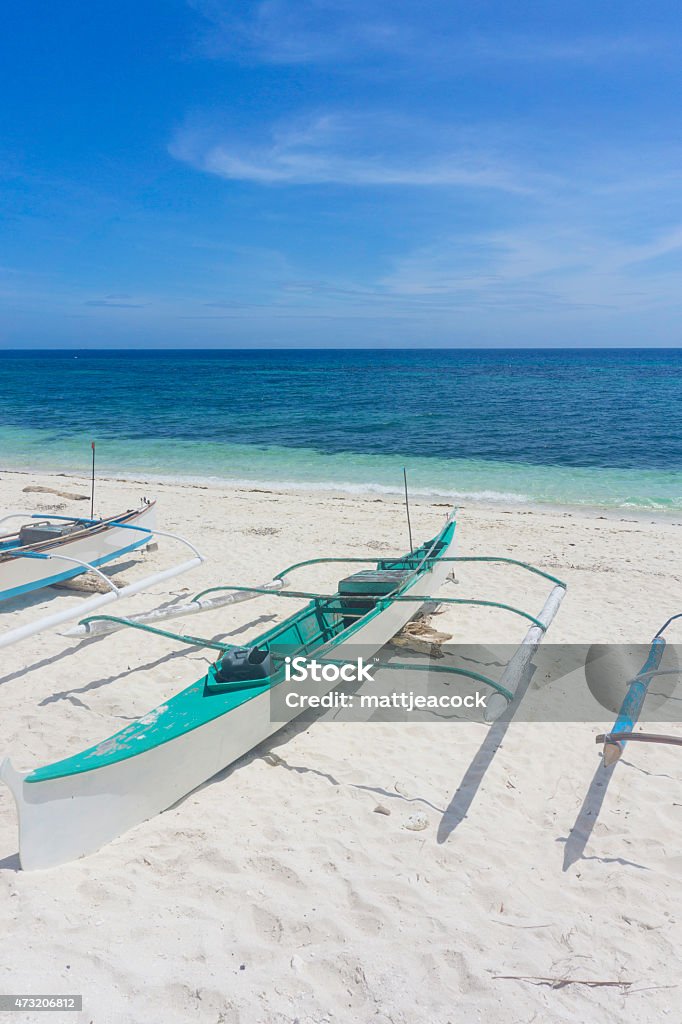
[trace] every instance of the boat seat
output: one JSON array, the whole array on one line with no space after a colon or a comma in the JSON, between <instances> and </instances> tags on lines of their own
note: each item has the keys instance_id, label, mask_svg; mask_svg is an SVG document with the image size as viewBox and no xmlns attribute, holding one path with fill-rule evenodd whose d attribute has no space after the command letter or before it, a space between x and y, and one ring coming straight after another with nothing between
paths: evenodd
<instances>
[{"instance_id":1,"label":"boat seat","mask_svg":"<svg viewBox=\"0 0 682 1024\"><path fill-rule=\"evenodd\" d=\"M360 571L341 580L338 585L338 593L342 596L360 597L365 596L369 597L384 596L396 590L413 571L409 569L376 569Z\"/></svg>"}]
</instances>

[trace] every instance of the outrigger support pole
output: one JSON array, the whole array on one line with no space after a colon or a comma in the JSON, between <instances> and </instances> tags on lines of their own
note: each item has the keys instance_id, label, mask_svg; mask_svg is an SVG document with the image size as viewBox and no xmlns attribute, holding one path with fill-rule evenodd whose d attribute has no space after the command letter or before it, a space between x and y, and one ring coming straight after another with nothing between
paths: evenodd
<instances>
[{"instance_id":1,"label":"outrigger support pole","mask_svg":"<svg viewBox=\"0 0 682 1024\"><path fill-rule=\"evenodd\" d=\"M429 595L387 596L375 599L377 604L384 600L388 603L397 602L468 604L498 607L524 617L533 623L506 668L499 683L493 683L488 679L481 679L495 690L486 707L484 717L487 723L495 722L512 702L529 664L558 610L566 592L566 585L560 582L552 590L537 618L519 609L497 602L468 599L442 598ZM211 587L197 595L194 600L201 600L208 594L223 591L254 594L267 594L272 592L263 588L238 586ZM277 597L326 601L339 601L340 595L324 595L303 591L278 592ZM540 575L547 575L539 570Z\"/></svg>"},{"instance_id":2,"label":"outrigger support pole","mask_svg":"<svg viewBox=\"0 0 682 1024\"><path fill-rule=\"evenodd\" d=\"M390 604L399 602L445 604L485 606L495 607L506 610L525 618L535 624L537 628L543 631L547 628L543 622L526 612L506 604L487 600L434 597L430 595L401 595L393 597L389 594L384 596L364 595L356 595L364 600L373 601L379 606L383 603ZM222 591L250 593L256 595L270 594L274 591L265 588L230 585L207 588L193 599L198 600L209 594ZM340 601L344 595L334 594L322 594L304 591L275 592L275 596L287 598L326 601ZM339 609L342 614L344 609Z\"/></svg>"},{"instance_id":3,"label":"outrigger support pole","mask_svg":"<svg viewBox=\"0 0 682 1024\"><path fill-rule=\"evenodd\" d=\"M431 595L385 595L367 598L378 606L382 603L402 602L481 606L498 608L524 618L532 623L522 643L508 664L499 683L466 670L433 666L422 667L406 666L413 670L445 671L478 680L490 686L494 691L486 707L485 718L487 722L494 722L512 702L529 663L557 612L566 591L566 584L543 570L518 560L499 556L455 556L437 560L447 562L492 562L514 565L551 581L555 584L538 617L504 603L480 599L444 598ZM275 576L273 580L259 587L228 585L212 587L198 593L185 605L176 605L124 619L107 616L96 616L83 620L65 635L72 636L88 636L99 635L130 626L143 629L151 622L195 614L213 608L268 595L302 600L339 601L342 595L289 590L282 592L288 585L287 576L295 570L314 564L336 563L385 564L409 561L403 556L381 559L351 556L310 559L290 566ZM161 630L148 630L188 643L196 641L210 647L211 643Z\"/></svg>"},{"instance_id":4,"label":"outrigger support pole","mask_svg":"<svg viewBox=\"0 0 682 1024\"><path fill-rule=\"evenodd\" d=\"M511 702L513 695L498 682L485 675L471 670L448 666L434 665L425 665L397 662L377 662L374 667L379 671L386 669L410 672L419 672L438 673L461 676L485 684L495 691L498 695L502 695L507 702ZM320 663L340 665L346 664L336 659L320 658Z\"/></svg>"},{"instance_id":5,"label":"outrigger support pole","mask_svg":"<svg viewBox=\"0 0 682 1024\"><path fill-rule=\"evenodd\" d=\"M79 624L87 627L94 623L111 624L116 628L128 627L184 643L191 646L210 648L223 652L234 649L235 645L195 636L176 633L155 627L130 618L104 615L90 617L83 620Z\"/></svg>"},{"instance_id":6,"label":"outrigger support pole","mask_svg":"<svg viewBox=\"0 0 682 1024\"><path fill-rule=\"evenodd\" d=\"M618 733L612 732L605 734L601 734L596 737L596 744L604 743L606 745L623 743L633 741L646 742L669 745L682 746L682 736L675 736L663 734L639 733L622 732Z\"/></svg>"},{"instance_id":7,"label":"outrigger support pole","mask_svg":"<svg viewBox=\"0 0 682 1024\"><path fill-rule=\"evenodd\" d=\"M403 555L380 558L350 556L346 557L325 557L310 559L289 566L276 575L273 579L283 579L298 569L312 565L330 563L338 563L379 564L379 568L385 568L393 563L404 563L410 561L418 561L418 557L412 558ZM566 588L566 584L561 580L547 572L532 565L519 560L501 556L450 556L439 558L434 555L433 560L439 563L482 562L507 564L522 568L555 584Z\"/></svg>"}]
</instances>

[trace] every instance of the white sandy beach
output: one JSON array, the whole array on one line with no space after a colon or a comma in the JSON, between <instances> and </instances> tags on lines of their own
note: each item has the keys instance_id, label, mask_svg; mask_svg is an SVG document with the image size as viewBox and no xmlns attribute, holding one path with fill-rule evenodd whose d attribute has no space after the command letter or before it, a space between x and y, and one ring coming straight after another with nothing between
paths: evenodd
<instances>
[{"instance_id":1,"label":"white sandy beach","mask_svg":"<svg viewBox=\"0 0 682 1024\"><path fill-rule=\"evenodd\" d=\"M0 789L0 920L5 941L0 967L0 992L83 993L84 1012L50 1016L51 1020L114 1022L198 1021L249 1024L409 1024L630 1021L677 1021L682 1015L678 954L682 938L682 756L679 749L632 744L614 773L603 807L582 855L566 857L566 843L599 761L595 725L511 725L481 771L470 767L489 733L483 726L314 723L291 727L171 809L84 860L35 874L18 869L15 809L8 790ZM568 594L550 633L551 642L647 642L667 616L682 610L681 518L473 506L460 509L458 554L501 554L533 563L569 582ZM118 614L131 614L220 582L259 584L290 563L322 555L391 555L409 546L399 499L107 480L98 482L97 512L110 514L135 505L142 494L159 497L159 527L188 535L209 558L200 569L121 605ZM210 654L125 630L90 643L45 633L2 652L0 676L0 752L24 770L55 760L111 734L203 674ZM87 495L88 481L62 475L2 473L2 508L87 515L89 503L23 490L30 485ZM507 567L458 569L467 597L489 596L538 613L548 588L545 582ZM265 598L191 619L187 630L243 642L292 609L292 603ZM520 642L526 626L499 609L450 608L433 623L459 641ZM79 600L72 592L49 590L9 605L0 615L2 629ZM411 509L415 540L425 540L439 529L446 507L420 500ZM164 542L121 572L126 581L167 565L180 553ZM313 566L300 583L325 590L337 577L333 570ZM425 815L428 827L415 833L404 826L415 812ZM669 639L682 642L681 624Z\"/></svg>"}]
</instances>

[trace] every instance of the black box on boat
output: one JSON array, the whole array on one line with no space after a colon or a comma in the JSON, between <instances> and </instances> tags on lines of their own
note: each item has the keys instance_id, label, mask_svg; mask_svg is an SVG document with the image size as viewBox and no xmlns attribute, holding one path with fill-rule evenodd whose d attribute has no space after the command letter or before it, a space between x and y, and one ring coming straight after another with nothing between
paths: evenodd
<instances>
[{"instance_id":1,"label":"black box on boat","mask_svg":"<svg viewBox=\"0 0 682 1024\"><path fill-rule=\"evenodd\" d=\"M225 652L207 676L206 689L207 693L217 693L259 685L269 678L272 671L272 662L268 649L252 648L235 648Z\"/></svg>"}]
</instances>

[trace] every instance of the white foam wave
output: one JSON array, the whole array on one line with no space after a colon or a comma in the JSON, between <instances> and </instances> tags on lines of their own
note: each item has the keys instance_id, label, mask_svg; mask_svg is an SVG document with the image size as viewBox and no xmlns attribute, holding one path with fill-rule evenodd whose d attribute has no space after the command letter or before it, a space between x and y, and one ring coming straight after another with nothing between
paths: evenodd
<instances>
[{"instance_id":1,"label":"white foam wave","mask_svg":"<svg viewBox=\"0 0 682 1024\"><path fill-rule=\"evenodd\" d=\"M306 481L235 477L202 476L183 474L166 474L123 472L102 470L98 475L100 479L110 479L123 480L135 483L168 485L182 483L205 487L231 487L258 490L346 493L356 495L371 494L391 496L403 496L402 487L370 482L358 482L329 480L319 481ZM491 490L471 491L446 488L410 486L410 495L414 497L445 498L456 501L462 500L525 504L533 502L533 498L529 495ZM82 477L79 473L62 471L60 475L67 477Z\"/></svg>"}]
</instances>

